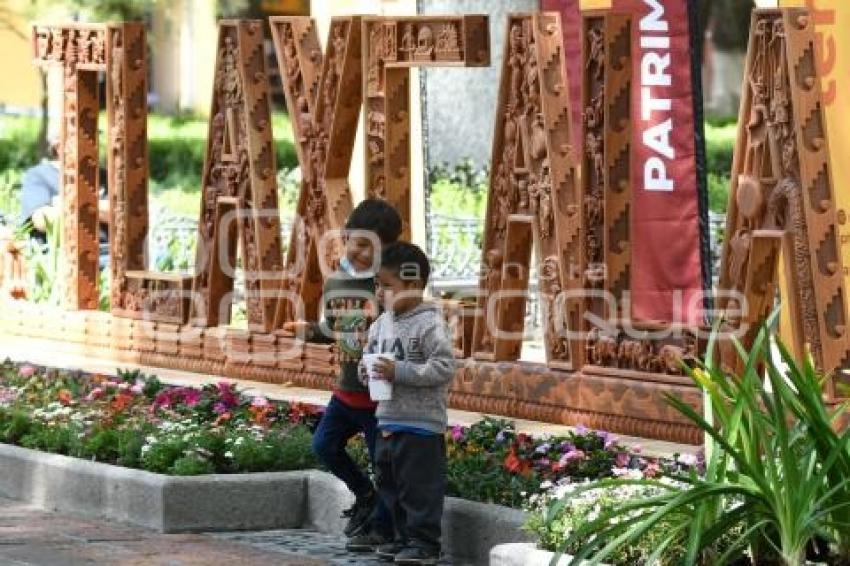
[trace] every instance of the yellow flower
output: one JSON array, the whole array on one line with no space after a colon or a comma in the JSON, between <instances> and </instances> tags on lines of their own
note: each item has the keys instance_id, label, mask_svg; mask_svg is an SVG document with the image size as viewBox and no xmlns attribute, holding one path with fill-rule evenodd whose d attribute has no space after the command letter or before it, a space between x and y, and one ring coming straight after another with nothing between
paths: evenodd
<instances>
[{"instance_id":1,"label":"yellow flower","mask_svg":"<svg viewBox=\"0 0 850 566\"><path fill-rule=\"evenodd\" d=\"M692 372L693 377L698 383L701 387L708 390L713 388L714 386L710 376L701 368L695 368Z\"/></svg>"}]
</instances>

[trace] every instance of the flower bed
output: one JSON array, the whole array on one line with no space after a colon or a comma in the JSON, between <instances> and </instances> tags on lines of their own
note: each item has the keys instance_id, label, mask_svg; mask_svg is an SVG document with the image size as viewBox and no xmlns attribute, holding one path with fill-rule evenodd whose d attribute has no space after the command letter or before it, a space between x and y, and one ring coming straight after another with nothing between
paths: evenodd
<instances>
[{"instance_id":1,"label":"flower bed","mask_svg":"<svg viewBox=\"0 0 850 566\"><path fill-rule=\"evenodd\" d=\"M244 395L231 384L221 383L200 389L164 386L156 377L119 371L118 378L8 363L0 364L0 442L163 474L188 475L296 470L320 467L311 449L312 431L321 414L321 408L298 403L274 402L262 397ZM447 433L449 495L519 508L529 497L543 492L553 483L612 476L615 470L627 468L651 475L668 463L631 454L608 433L580 429L566 436L538 438L517 432L511 421L487 418L469 427L452 426ZM349 444L349 452L365 467L369 462L362 437Z\"/></svg>"},{"instance_id":2,"label":"flower bed","mask_svg":"<svg viewBox=\"0 0 850 566\"><path fill-rule=\"evenodd\" d=\"M774 328L779 312L777 308L757 335L749 352L741 348L741 373L731 374L709 361L686 370L695 383L703 389L710 421L679 398L668 396L671 405L706 432L709 459L694 468L682 470L663 466L659 477L648 477L645 470L616 470L615 477L584 482L559 482L529 499L526 528L538 536L543 548L572 554L570 564L607 562L616 565L765 565L800 566L812 564L850 565L850 432L839 423L846 422L846 402L833 409L825 405L824 381L809 355L798 361L780 341L773 342L767 329Z\"/></svg>"}]
</instances>

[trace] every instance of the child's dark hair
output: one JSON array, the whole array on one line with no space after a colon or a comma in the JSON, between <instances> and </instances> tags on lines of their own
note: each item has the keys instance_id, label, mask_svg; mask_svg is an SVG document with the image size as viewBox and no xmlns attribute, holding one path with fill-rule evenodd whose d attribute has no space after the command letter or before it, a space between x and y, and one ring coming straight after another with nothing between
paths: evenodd
<instances>
[{"instance_id":1,"label":"child's dark hair","mask_svg":"<svg viewBox=\"0 0 850 566\"><path fill-rule=\"evenodd\" d=\"M427 284L431 271L429 259L420 247L408 242L399 241L385 247L382 253L381 267L395 272L403 281L420 280L423 286Z\"/></svg>"},{"instance_id":2,"label":"child's dark hair","mask_svg":"<svg viewBox=\"0 0 850 566\"><path fill-rule=\"evenodd\" d=\"M383 244L388 244L397 241L402 229L402 222L397 210L385 200L369 198L359 203L350 214L345 225L346 230L360 230L374 232Z\"/></svg>"}]
</instances>

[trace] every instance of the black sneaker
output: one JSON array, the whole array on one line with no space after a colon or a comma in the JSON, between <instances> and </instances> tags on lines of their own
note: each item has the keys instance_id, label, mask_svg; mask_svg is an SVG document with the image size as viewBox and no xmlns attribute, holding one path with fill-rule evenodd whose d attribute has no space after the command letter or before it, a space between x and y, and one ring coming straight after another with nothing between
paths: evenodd
<instances>
[{"instance_id":1,"label":"black sneaker","mask_svg":"<svg viewBox=\"0 0 850 566\"><path fill-rule=\"evenodd\" d=\"M401 552L405 547L404 543L399 541L395 541L380 545L375 550L376 556L383 561L388 562L393 562L397 554Z\"/></svg>"},{"instance_id":2,"label":"black sneaker","mask_svg":"<svg viewBox=\"0 0 850 566\"><path fill-rule=\"evenodd\" d=\"M439 562L440 554L439 549L428 549L416 546L407 546L394 556L394 564L419 565L435 565Z\"/></svg>"},{"instance_id":3,"label":"black sneaker","mask_svg":"<svg viewBox=\"0 0 850 566\"><path fill-rule=\"evenodd\" d=\"M392 542L392 537L388 537L373 530L368 531L368 532L354 536L346 544L346 550L350 552L374 552L381 546Z\"/></svg>"},{"instance_id":4,"label":"black sneaker","mask_svg":"<svg viewBox=\"0 0 850 566\"><path fill-rule=\"evenodd\" d=\"M373 491L370 495L363 497L358 497L353 506L343 512L342 517L349 519L344 529L344 533L347 537L351 537L360 533L370 518L375 508L377 501L377 496Z\"/></svg>"}]
</instances>

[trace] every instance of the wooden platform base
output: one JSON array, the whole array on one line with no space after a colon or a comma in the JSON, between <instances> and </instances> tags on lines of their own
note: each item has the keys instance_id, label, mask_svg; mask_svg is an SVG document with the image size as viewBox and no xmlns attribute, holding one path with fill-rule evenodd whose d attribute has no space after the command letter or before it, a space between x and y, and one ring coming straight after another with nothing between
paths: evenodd
<instances>
[{"instance_id":1,"label":"wooden platform base","mask_svg":"<svg viewBox=\"0 0 850 566\"><path fill-rule=\"evenodd\" d=\"M0 316L0 341L3 334L82 344L87 355L113 360L116 364L131 363L272 383L290 383L295 386L319 389L331 389L336 373L335 351L329 346L303 343L286 336L219 327L207 329L114 317L108 313L89 311L73 312L35 307L25 303L4 304ZM702 443L702 434L666 403L665 394L677 395L696 408L702 408L701 394L687 377L647 374L610 368L588 367L580 372L557 371L540 364L521 362L484 362L468 359L463 361L450 391L450 404L453 408L560 424L577 425L633 436L690 444Z\"/></svg>"}]
</instances>

